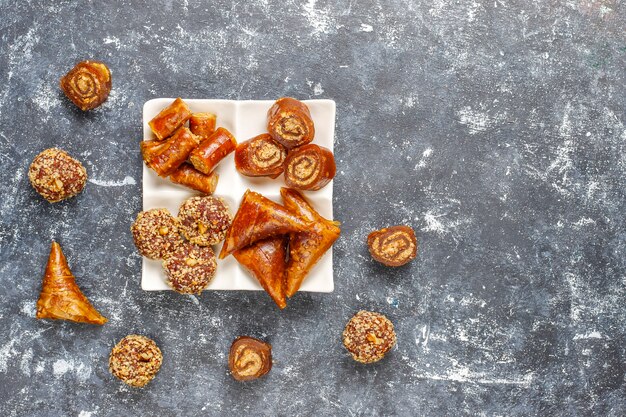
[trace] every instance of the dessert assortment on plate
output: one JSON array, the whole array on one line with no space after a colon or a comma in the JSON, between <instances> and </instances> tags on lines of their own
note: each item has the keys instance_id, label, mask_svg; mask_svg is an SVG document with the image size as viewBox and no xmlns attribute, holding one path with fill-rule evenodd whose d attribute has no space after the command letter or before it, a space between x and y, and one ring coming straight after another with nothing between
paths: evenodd
<instances>
[{"instance_id":1,"label":"dessert assortment on plate","mask_svg":"<svg viewBox=\"0 0 626 417\"><path fill-rule=\"evenodd\" d=\"M255 278L280 309L286 308L288 298L296 293L311 270L340 236L339 222L323 218L299 190L312 191L320 190L332 180L336 172L335 160L331 150L313 143L316 128L307 104L292 98L285 97L276 101L267 111L267 131L239 143L230 131L219 125L215 114L204 112L193 113L184 101L178 97L148 123L155 139L141 141L140 150L145 164L159 176L201 193L184 201L175 217L167 209L156 207L140 212L130 228L137 251L147 258L161 261L167 285L181 294L198 294L207 288L219 267L219 259L232 255L245 271ZM59 244L53 241L37 306L37 319L57 319L102 325L107 322L78 288ZM28 175L33 188L48 201L54 203L77 195L85 186L87 175L83 165L64 151L52 147L37 155L30 166ZM155 377L161 367L163 355L156 343L148 337L132 334L125 337L112 348L109 360L109 372L131 387L143 387ZM378 362L396 343L396 333L390 320L380 313L359 310L348 322L343 333L343 345L357 362L366 363ZM111 73L105 64L97 61L82 61L61 79L60 86L70 100L84 111L96 108L106 100L111 89ZM237 173L244 176L277 179L282 173L286 187L280 189L282 205L248 188L234 216L224 199L213 195L220 179L214 168L233 152ZM417 256L417 241L413 229L403 224L374 231L366 239L372 258L386 266L403 266ZM267 375L272 366L271 344L248 336L240 336L233 342L229 353L228 366L233 379L248 381ZM212 247L223 242L218 257Z\"/></svg>"}]
</instances>

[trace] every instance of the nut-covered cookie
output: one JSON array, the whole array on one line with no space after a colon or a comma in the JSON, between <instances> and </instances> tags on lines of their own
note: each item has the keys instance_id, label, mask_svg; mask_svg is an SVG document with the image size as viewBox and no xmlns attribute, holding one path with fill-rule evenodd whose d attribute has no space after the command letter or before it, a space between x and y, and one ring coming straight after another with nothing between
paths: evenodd
<instances>
[{"instance_id":1,"label":"nut-covered cookie","mask_svg":"<svg viewBox=\"0 0 626 417\"><path fill-rule=\"evenodd\" d=\"M179 223L177 219L171 215L167 209L161 208L156 208L140 212L131 227L132 232L135 245L141 254L151 259L162 259L166 258L179 246L183 243L179 230Z\"/></svg>"},{"instance_id":2,"label":"nut-covered cookie","mask_svg":"<svg viewBox=\"0 0 626 417\"><path fill-rule=\"evenodd\" d=\"M232 215L228 207L222 198L211 196L198 196L187 199L181 206L179 210L178 216L184 236L191 242L201 246L205 246L214 245L224 240L227 231L232 221Z\"/></svg>"},{"instance_id":3,"label":"nut-covered cookie","mask_svg":"<svg viewBox=\"0 0 626 417\"><path fill-rule=\"evenodd\" d=\"M198 294L202 292L212 280L215 274L217 264L215 255L211 247L203 247L185 242L180 246L163 262L163 266L166 273L166 282L172 289L180 293L187 294Z\"/></svg>"},{"instance_id":4,"label":"nut-covered cookie","mask_svg":"<svg viewBox=\"0 0 626 417\"><path fill-rule=\"evenodd\" d=\"M82 164L64 151L56 148L51 148L43 151L34 158L29 168L28 174L31 184L38 193L47 200L52 203L60 201L74 196L80 193L83 189L87 180L87 175L86 170Z\"/></svg>"},{"instance_id":5,"label":"nut-covered cookie","mask_svg":"<svg viewBox=\"0 0 626 417\"><path fill-rule=\"evenodd\" d=\"M154 341L144 336L132 334L125 337L117 344L113 348L110 355L109 364L109 369L112 374L127 384L134 387L143 387L155 377L159 370L162 363L162 355L161 351Z\"/></svg>"},{"instance_id":6,"label":"nut-covered cookie","mask_svg":"<svg viewBox=\"0 0 626 417\"><path fill-rule=\"evenodd\" d=\"M343 343L347 350L351 353L354 360L363 363L372 363L378 361L383 358L388 351L396 344L396 336L393 325L389 319L380 313L365 311L358 311L347 324L343 333Z\"/></svg>"}]
</instances>

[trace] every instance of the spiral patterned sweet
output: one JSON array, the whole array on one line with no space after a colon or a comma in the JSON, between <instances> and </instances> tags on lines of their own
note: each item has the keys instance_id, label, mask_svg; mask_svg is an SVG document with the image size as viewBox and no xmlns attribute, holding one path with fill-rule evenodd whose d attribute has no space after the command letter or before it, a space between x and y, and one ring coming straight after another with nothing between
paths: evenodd
<instances>
[{"instance_id":1,"label":"spiral patterned sweet","mask_svg":"<svg viewBox=\"0 0 626 417\"><path fill-rule=\"evenodd\" d=\"M332 153L329 149L313 144L308 144L291 151L288 155L285 162L285 182L288 187L303 190L319 190L328 184L334 178L336 171L336 167L334 157Z\"/></svg>"},{"instance_id":2,"label":"spiral patterned sweet","mask_svg":"<svg viewBox=\"0 0 626 417\"><path fill-rule=\"evenodd\" d=\"M367 241L370 253L374 259L388 266L394 267L404 265L416 257L417 249L417 242L414 231L410 226L398 225L375 231L369 234Z\"/></svg>"},{"instance_id":3,"label":"spiral patterned sweet","mask_svg":"<svg viewBox=\"0 0 626 417\"><path fill-rule=\"evenodd\" d=\"M314 124L308 107L302 102L293 98L284 97L277 100L268 111L268 124L267 128L270 135L277 141L288 149L290 149L310 143L313 139L315 134Z\"/></svg>"},{"instance_id":4,"label":"spiral patterned sweet","mask_svg":"<svg viewBox=\"0 0 626 417\"><path fill-rule=\"evenodd\" d=\"M249 381L260 377L268 373L272 366L271 345L260 340L246 336L240 336L232 343L229 355L229 367L231 374L236 380L243 381Z\"/></svg>"},{"instance_id":5,"label":"spiral patterned sweet","mask_svg":"<svg viewBox=\"0 0 626 417\"><path fill-rule=\"evenodd\" d=\"M104 63L97 61L87 61L80 62L61 79L60 86L68 98L83 111L91 110L99 106L108 98L111 88L111 74L109 69Z\"/></svg>"},{"instance_id":6,"label":"spiral patterned sweet","mask_svg":"<svg viewBox=\"0 0 626 417\"><path fill-rule=\"evenodd\" d=\"M268 134L261 134L247 141L240 143L235 152L235 163L237 171L245 176L256 177L266 176L272 178L278 177L283 171L283 166L287 153L285 148Z\"/></svg>"}]
</instances>

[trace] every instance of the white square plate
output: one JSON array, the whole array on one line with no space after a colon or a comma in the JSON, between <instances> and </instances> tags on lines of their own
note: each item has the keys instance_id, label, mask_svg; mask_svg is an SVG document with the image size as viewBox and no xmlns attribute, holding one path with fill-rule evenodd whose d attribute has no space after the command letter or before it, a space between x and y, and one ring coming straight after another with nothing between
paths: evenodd
<instances>
[{"instance_id":1,"label":"white square plate","mask_svg":"<svg viewBox=\"0 0 626 417\"><path fill-rule=\"evenodd\" d=\"M266 132L266 113L274 101L243 101L199 99L183 99L193 112L210 112L217 115L217 125L226 128L234 135L238 142L242 142L262 133ZM247 189L253 190L281 204L280 189L284 184L282 175L275 179L246 177L239 174L235 168L233 154L229 154L216 168L219 175L219 179L215 195L223 197L235 214L244 193ZM174 184L168 180L161 178L143 164L143 210L154 208L167 208L175 217L182 202L197 193L185 187ZM244 270L231 255L225 259L219 260L216 275L206 290L263 290L258 282ZM309 108L315 125L315 136L313 143L333 150L335 121L335 102L331 100L308 100L304 101ZM333 277L332 254L331 248L312 270L302 284L301 291L320 292L332 292L334 288ZM165 276L160 262L143 257L141 287L147 291L170 290L165 281ZM319 191L303 193L315 209L323 216L329 219L333 218L332 202L333 181ZM143 140L155 139L148 125L149 121L174 100L173 98L156 98L145 103L143 109ZM216 254L221 250L221 244L214 247Z\"/></svg>"}]
</instances>

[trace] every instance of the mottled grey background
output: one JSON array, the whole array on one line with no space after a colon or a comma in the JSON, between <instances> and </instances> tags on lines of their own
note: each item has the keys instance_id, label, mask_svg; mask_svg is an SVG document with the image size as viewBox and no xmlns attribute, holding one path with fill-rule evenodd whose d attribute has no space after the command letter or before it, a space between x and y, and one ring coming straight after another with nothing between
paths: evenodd
<instances>
[{"instance_id":1,"label":"mottled grey background","mask_svg":"<svg viewBox=\"0 0 626 417\"><path fill-rule=\"evenodd\" d=\"M622 0L515 1L289 0L151 2L23 1L0 0L0 287L0 414L5 416L238 415L444 416L624 415L626 411L625 357L626 249L624 178L626 174L626 10ZM195 299L171 293L144 293L140 288L140 263L127 228L141 207L141 162L138 150L142 104L153 97L272 99L286 95L303 98L329 98L337 101L335 212L344 229L334 255L336 292L329 294L300 294L280 313L262 292L207 292ZM34 320L34 307L52 238L60 240L81 288L111 322L102 327ZM31 190L25 172L39 150L60 146L85 162L91 181L80 197L50 206ZM370 366L357 365L343 350L339 336L347 319L360 308L385 312L397 326L398 345L384 361ZM135 331L156 339L165 356L159 376L144 390L128 389L109 374L106 361L113 343ZM77 62L89 58L104 60L113 71L113 94L100 109L82 114L60 93L57 80ZM370 260L363 241L370 230L394 223L408 223L416 229L421 246L417 261L400 269L383 268ZM231 341L241 333L265 338L273 344L276 364L267 378L240 385L227 374L226 355Z\"/></svg>"}]
</instances>

